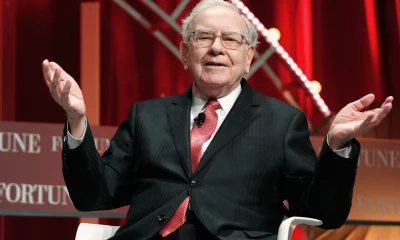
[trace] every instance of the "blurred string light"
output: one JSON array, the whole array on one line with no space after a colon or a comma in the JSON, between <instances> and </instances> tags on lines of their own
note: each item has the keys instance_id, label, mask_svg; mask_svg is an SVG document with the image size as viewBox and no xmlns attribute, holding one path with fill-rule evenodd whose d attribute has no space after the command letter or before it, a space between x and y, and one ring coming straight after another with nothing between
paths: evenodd
<instances>
[{"instance_id":1,"label":"blurred string light","mask_svg":"<svg viewBox=\"0 0 400 240\"><path fill-rule=\"evenodd\" d=\"M298 78L300 82L304 88L308 93L315 104L325 117L328 117L331 113L331 112L326 104L319 94L322 88L320 83L317 81L313 81L311 82L299 67L279 43L280 35L281 35L279 30L275 28L267 29L244 4L241 0L228 0L236 5L243 15L245 15L255 26L259 33L268 43L272 45L279 56L283 59Z\"/></svg>"},{"instance_id":2,"label":"blurred string light","mask_svg":"<svg viewBox=\"0 0 400 240\"><path fill-rule=\"evenodd\" d=\"M281 36L281 35L280 31L276 28L272 28L268 29L268 34L270 37L272 41L279 41Z\"/></svg>"},{"instance_id":3,"label":"blurred string light","mask_svg":"<svg viewBox=\"0 0 400 240\"><path fill-rule=\"evenodd\" d=\"M317 81L316 80L312 80L314 81L311 81L311 88L312 88L314 92L319 93L321 92L322 88L321 84Z\"/></svg>"}]
</instances>

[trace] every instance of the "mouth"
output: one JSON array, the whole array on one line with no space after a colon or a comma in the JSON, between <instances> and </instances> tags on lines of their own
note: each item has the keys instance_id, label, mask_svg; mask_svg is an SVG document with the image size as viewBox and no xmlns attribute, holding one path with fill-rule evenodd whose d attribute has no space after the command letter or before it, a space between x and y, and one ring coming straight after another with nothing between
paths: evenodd
<instances>
[{"instance_id":1,"label":"mouth","mask_svg":"<svg viewBox=\"0 0 400 240\"><path fill-rule=\"evenodd\" d=\"M210 67L226 67L228 66L222 63L212 62L207 62L203 65Z\"/></svg>"}]
</instances>

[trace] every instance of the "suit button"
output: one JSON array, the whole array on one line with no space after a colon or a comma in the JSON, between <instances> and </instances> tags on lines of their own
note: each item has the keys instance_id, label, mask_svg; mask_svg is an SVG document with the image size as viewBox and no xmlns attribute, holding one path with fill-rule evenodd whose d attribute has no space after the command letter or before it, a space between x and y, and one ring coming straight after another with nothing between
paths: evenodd
<instances>
[{"instance_id":1,"label":"suit button","mask_svg":"<svg viewBox=\"0 0 400 240\"><path fill-rule=\"evenodd\" d=\"M158 213L157 220L159 221L163 221L165 218L165 214L164 213L160 213L159 215Z\"/></svg>"},{"instance_id":2,"label":"suit button","mask_svg":"<svg viewBox=\"0 0 400 240\"><path fill-rule=\"evenodd\" d=\"M190 182L190 186L194 187L197 186L197 181L193 180Z\"/></svg>"}]
</instances>

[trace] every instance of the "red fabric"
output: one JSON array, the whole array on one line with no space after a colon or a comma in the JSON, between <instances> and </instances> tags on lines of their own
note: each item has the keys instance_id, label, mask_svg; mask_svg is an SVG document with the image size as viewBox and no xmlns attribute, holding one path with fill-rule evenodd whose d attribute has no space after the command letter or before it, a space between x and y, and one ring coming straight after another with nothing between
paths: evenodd
<instances>
[{"instance_id":1,"label":"red fabric","mask_svg":"<svg viewBox=\"0 0 400 240\"><path fill-rule=\"evenodd\" d=\"M209 139L215 130L217 125L218 117L216 110L221 106L217 100L210 100L207 104L207 106L204 112L206 116L206 120L201 125L194 124L192 128L190 133L191 145L191 154L192 172L194 172L200 162L202 154L202 147L205 142ZM169 220L160 232L163 237L168 235L183 225L186 220L186 213L190 199L188 196L177 209Z\"/></svg>"},{"instance_id":2,"label":"red fabric","mask_svg":"<svg viewBox=\"0 0 400 240\"><path fill-rule=\"evenodd\" d=\"M181 204L176 210L172 216L168 221L164 227L160 230L160 235L164 237L168 236L170 234L176 230L181 226L183 225L186 220L186 213L190 199L189 195Z\"/></svg>"},{"instance_id":3,"label":"red fabric","mask_svg":"<svg viewBox=\"0 0 400 240\"><path fill-rule=\"evenodd\" d=\"M359 0L355 1L341 0L331 1L249 0L244 1L267 28L276 27L281 31L281 43L310 79L315 79L322 83L322 96L332 111L338 111L346 104L370 92L375 93L379 102L386 96L393 95L396 100L400 98L400 17L400 0ZM15 77L3 81L15 81L15 89L7 89L14 92L15 103L2 102L3 106L15 108L15 118L8 120L42 122L64 122L65 114L53 100L43 82L40 65L45 58L57 61L79 82L80 69L79 48L79 5L82 0L55 1L49 0L26 1L20 0L3 1L3 14L13 6L16 10L15 56L3 56L3 67L11 65L16 66ZM97 0L101 2L102 20L102 46L101 113L101 124L106 125L118 125L127 116L130 105L134 102L151 98L179 93L186 89L191 82L191 76L184 70L180 61L161 44L146 30L111 0ZM72 239L80 220L71 218L11 217L0 217L0 240L39 239L56 239L63 240ZM313 124L318 125L323 118L300 88L294 87L296 80L279 59L273 57L268 60L285 84L286 89L294 96ZM176 45L180 43L179 37L173 30L139 1L129 0L129 2L154 24L153 28L165 31L168 38ZM260 92L283 99L280 93L268 79L263 71L259 70L248 82ZM390 128L382 137L400 139L400 112L396 106L388 120ZM180 0L166 1L156 1L169 15ZM111 224L122 224L125 219L101 219L100 223ZM268 46L261 39L260 53ZM49 229L47 234L38 233L37 229ZM197 1L190 1L189 7L194 5ZM179 18L187 14L186 10ZM2 35L7 38L7 31ZM55 169L42 169L50 171Z\"/></svg>"},{"instance_id":4,"label":"red fabric","mask_svg":"<svg viewBox=\"0 0 400 240\"><path fill-rule=\"evenodd\" d=\"M207 106L204 112L206 116L204 123L200 125L194 124L192 129L190 133L191 147L191 155L192 171L194 172L200 162L202 154L202 147L205 142L208 141L212 134L215 130L217 125L218 117L216 110L221 106L217 100L212 100L207 103Z\"/></svg>"}]
</instances>

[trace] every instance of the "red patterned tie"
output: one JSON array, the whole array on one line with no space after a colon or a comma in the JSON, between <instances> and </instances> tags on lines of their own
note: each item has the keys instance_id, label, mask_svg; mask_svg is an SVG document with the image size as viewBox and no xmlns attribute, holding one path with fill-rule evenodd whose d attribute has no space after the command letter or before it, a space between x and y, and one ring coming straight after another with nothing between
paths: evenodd
<instances>
[{"instance_id":1,"label":"red patterned tie","mask_svg":"<svg viewBox=\"0 0 400 240\"><path fill-rule=\"evenodd\" d=\"M206 119L202 125L194 124L192 129L190 133L191 147L191 154L192 172L194 172L198 165L200 161L202 153L202 146L211 136L215 130L217 124L218 118L216 111L220 106L219 102L216 100L210 100L207 102L207 106L204 112ZM181 204L166 224L160 231L160 234L164 237L170 234L183 225L186 220L186 213L190 199L189 195Z\"/></svg>"}]
</instances>

